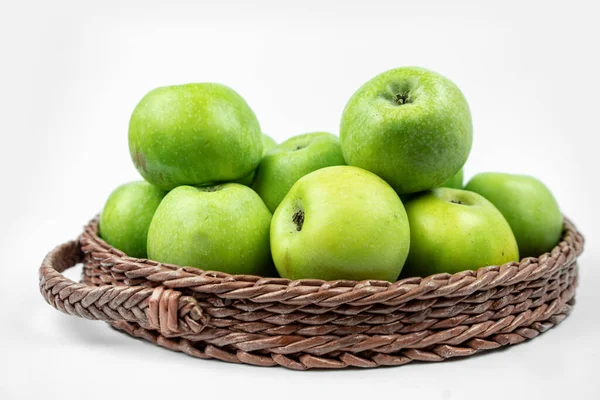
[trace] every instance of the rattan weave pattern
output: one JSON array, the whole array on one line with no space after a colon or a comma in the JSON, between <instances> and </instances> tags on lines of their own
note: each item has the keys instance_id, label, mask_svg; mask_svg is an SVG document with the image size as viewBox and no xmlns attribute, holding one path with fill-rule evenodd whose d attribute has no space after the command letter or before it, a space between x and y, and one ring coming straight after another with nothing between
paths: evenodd
<instances>
[{"instance_id":1,"label":"rattan weave pattern","mask_svg":"<svg viewBox=\"0 0 600 400\"><path fill-rule=\"evenodd\" d=\"M466 356L533 338L563 320L572 308L577 280L577 257L583 250L583 237L567 219L562 240L550 253L513 263L454 274L439 274L424 278L407 278L394 283L379 281L350 281L290 280L221 273L162 264L149 260L131 258L105 243L97 234L97 220L92 220L77 241L62 244L48 254L40 269L40 289L47 302L61 311L86 318L103 320L133 336L143 338L159 345L197 357L266 366L279 365L293 369L363 367L405 364L412 361L441 361L449 357ZM79 262L84 262L83 283L71 282L60 273Z\"/></svg>"}]
</instances>

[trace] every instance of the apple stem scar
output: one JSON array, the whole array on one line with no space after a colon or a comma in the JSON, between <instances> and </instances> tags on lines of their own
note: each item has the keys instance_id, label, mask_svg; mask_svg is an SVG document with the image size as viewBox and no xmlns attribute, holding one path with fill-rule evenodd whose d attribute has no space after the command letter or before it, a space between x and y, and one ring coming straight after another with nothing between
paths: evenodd
<instances>
[{"instance_id":1,"label":"apple stem scar","mask_svg":"<svg viewBox=\"0 0 600 400\"><path fill-rule=\"evenodd\" d=\"M296 225L296 229L297 231L301 231L304 221L304 214L303 210L297 210L293 215L292 220Z\"/></svg>"}]
</instances>

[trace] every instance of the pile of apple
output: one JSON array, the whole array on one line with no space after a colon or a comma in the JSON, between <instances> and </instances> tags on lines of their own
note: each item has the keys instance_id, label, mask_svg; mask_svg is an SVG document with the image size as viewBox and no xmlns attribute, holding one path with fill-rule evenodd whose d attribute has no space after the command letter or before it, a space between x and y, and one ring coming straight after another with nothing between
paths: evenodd
<instances>
[{"instance_id":1,"label":"pile of apple","mask_svg":"<svg viewBox=\"0 0 600 400\"><path fill-rule=\"evenodd\" d=\"M145 180L119 186L109 197L99 220L99 233L105 241L131 256L226 273L303 278L395 281L401 276L422 276L502 264L530 256L538 256L552 249L560 239L563 219L558 204L547 187L533 177L497 173L481 173L470 180L463 190L463 170L472 145L472 125L469 107L459 88L447 78L425 69L410 67L386 71L364 84L349 100L342 115L339 138L331 133L319 132L298 135L278 145L263 133L253 111L239 94L225 85L210 83L190 84L153 89L139 102L132 114L129 127L129 150L135 166Z\"/></svg>"}]
</instances>

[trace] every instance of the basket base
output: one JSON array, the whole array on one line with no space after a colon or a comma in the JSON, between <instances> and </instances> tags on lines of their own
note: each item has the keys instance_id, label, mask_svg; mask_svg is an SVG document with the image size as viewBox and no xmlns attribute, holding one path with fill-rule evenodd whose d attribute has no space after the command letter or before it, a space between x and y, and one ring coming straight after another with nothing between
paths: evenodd
<instances>
[{"instance_id":1,"label":"basket base","mask_svg":"<svg viewBox=\"0 0 600 400\"><path fill-rule=\"evenodd\" d=\"M536 337L560 323L569 315L575 303L575 292L576 282L551 303L542 305L547 310L555 310L549 318L523 326L506 333L498 333L485 338L474 338L457 345L441 344L420 348L409 348L387 354L370 351L363 354L340 351L325 356L306 353L288 354L246 352L238 349L221 347L201 341L195 342L185 338L167 338L157 331L145 329L134 323L122 321L111 324L112 327L133 337L140 338L162 347L202 359L217 359L222 361L268 367L277 365L294 370L321 369L339 369L348 367L369 368L381 366L399 366L415 361L438 362L457 357L463 357L522 343ZM502 321L498 320L498 325L502 325Z\"/></svg>"}]
</instances>

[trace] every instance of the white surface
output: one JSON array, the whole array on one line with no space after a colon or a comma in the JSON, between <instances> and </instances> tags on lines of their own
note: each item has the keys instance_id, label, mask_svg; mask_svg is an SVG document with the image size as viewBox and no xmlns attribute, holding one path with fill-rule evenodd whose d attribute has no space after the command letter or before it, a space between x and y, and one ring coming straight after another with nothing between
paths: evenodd
<instances>
[{"instance_id":1,"label":"white surface","mask_svg":"<svg viewBox=\"0 0 600 400\"><path fill-rule=\"evenodd\" d=\"M1 225L2 274L0 284L0 399L106 399L130 394L135 398L227 398L232 395L269 398L338 398L340 394L373 399L382 396L452 399L561 398L600 399L598 372L600 325L597 308L600 304L599 274L598 153L599 80L597 2L502 1L496 2L367 1L340 2L314 1L237 1L205 2L123 2L3 2L0 9ZM127 120L137 101L154 86L195 81L218 81L230 85L245 97L256 112L264 130L278 139L313 130L337 131L341 110L354 90L377 73L401 65L420 65L434 69L454 80L464 92L472 108L475 129L472 155L466 167L466 177L485 170L529 173L540 178L553 190L563 209L586 235L588 245L581 259L581 279L575 311L562 325L523 345L459 361L381 369L299 373L277 368L266 369L193 359L119 334L103 323L82 320L61 314L44 303L37 290L37 268L48 249L77 235L83 224L99 210L110 191L119 183L138 178L127 151Z\"/></svg>"}]
</instances>

